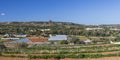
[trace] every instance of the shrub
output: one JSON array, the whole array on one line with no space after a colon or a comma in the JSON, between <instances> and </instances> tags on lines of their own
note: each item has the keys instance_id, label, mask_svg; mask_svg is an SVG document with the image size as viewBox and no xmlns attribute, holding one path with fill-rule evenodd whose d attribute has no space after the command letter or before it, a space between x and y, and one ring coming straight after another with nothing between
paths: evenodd
<instances>
[{"instance_id":1,"label":"shrub","mask_svg":"<svg viewBox=\"0 0 120 60\"><path fill-rule=\"evenodd\" d=\"M16 43L15 46L17 48L25 48L29 45L27 43L23 42L19 43Z\"/></svg>"},{"instance_id":2,"label":"shrub","mask_svg":"<svg viewBox=\"0 0 120 60\"><path fill-rule=\"evenodd\" d=\"M93 58L99 58L104 56L101 54L92 54L88 57Z\"/></svg>"},{"instance_id":3,"label":"shrub","mask_svg":"<svg viewBox=\"0 0 120 60\"><path fill-rule=\"evenodd\" d=\"M2 56L2 52L0 52L0 56Z\"/></svg>"},{"instance_id":4,"label":"shrub","mask_svg":"<svg viewBox=\"0 0 120 60\"><path fill-rule=\"evenodd\" d=\"M61 55L53 55L53 58L57 59L61 59L65 58L65 56L60 54Z\"/></svg>"}]
</instances>

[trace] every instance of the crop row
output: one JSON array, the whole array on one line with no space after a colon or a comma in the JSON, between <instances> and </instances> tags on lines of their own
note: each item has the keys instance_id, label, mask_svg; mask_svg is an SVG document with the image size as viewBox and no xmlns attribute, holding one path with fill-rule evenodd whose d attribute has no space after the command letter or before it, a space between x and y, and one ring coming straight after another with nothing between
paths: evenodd
<instances>
[{"instance_id":1,"label":"crop row","mask_svg":"<svg viewBox=\"0 0 120 60\"><path fill-rule=\"evenodd\" d=\"M72 54L65 54L51 55L46 54L48 55L42 55L38 56L34 55L28 55L27 58L33 59L40 58L47 59L51 58L58 59L71 58L96 58L107 57L116 56L120 56L120 53L115 53L117 54L109 54L105 55L101 54L80 54L76 55ZM3 56L6 57L16 57L25 58L25 56L19 56L11 55L9 56Z\"/></svg>"}]
</instances>

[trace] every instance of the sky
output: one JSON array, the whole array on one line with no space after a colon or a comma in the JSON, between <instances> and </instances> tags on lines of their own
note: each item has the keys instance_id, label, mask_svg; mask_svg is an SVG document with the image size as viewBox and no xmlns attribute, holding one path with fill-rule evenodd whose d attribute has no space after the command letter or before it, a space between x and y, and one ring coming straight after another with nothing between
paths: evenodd
<instances>
[{"instance_id":1,"label":"sky","mask_svg":"<svg viewBox=\"0 0 120 60\"><path fill-rule=\"evenodd\" d=\"M0 22L9 22L16 21L20 22L37 21L47 21L51 20L54 21L67 22L71 22L81 24L120 24L120 0L0 0Z\"/></svg>"}]
</instances>

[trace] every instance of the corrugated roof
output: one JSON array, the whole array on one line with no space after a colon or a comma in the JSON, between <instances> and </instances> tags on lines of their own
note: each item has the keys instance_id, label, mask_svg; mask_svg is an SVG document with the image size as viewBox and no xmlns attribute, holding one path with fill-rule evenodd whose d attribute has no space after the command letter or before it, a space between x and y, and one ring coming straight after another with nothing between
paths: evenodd
<instances>
[{"instance_id":1,"label":"corrugated roof","mask_svg":"<svg viewBox=\"0 0 120 60\"><path fill-rule=\"evenodd\" d=\"M54 35L56 36L52 36L49 38L49 42L51 40L67 40L67 35Z\"/></svg>"},{"instance_id":2,"label":"corrugated roof","mask_svg":"<svg viewBox=\"0 0 120 60\"><path fill-rule=\"evenodd\" d=\"M37 42L47 42L49 40L47 38L43 38L35 37L26 37L28 38L23 38L18 40L14 40L8 41L6 42L15 43L21 43L22 42L29 43L34 42L32 43Z\"/></svg>"},{"instance_id":3,"label":"corrugated roof","mask_svg":"<svg viewBox=\"0 0 120 60\"><path fill-rule=\"evenodd\" d=\"M9 43L22 43L20 42L30 43L31 41L30 40L26 38L22 38L22 39L12 41Z\"/></svg>"},{"instance_id":4,"label":"corrugated roof","mask_svg":"<svg viewBox=\"0 0 120 60\"><path fill-rule=\"evenodd\" d=\"M35 37L26 37L32 42L47 42L49 40L47 38Z\"/></svg>"}]
</instances>

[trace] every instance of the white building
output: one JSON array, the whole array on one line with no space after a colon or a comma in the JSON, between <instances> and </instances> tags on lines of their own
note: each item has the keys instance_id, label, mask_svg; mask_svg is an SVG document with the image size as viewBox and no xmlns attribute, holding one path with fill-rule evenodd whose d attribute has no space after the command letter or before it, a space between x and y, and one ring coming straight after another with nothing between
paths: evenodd
<instances>
[{"instance_id":1,"label":"white building","mask_svg":"<svg viewBox=\"0 0 120 60\"><path fill-rule=\"evenodd\" d=\"M86 28L86 30L102 30L104 28Z\"/></svg>"}]
</instances>

